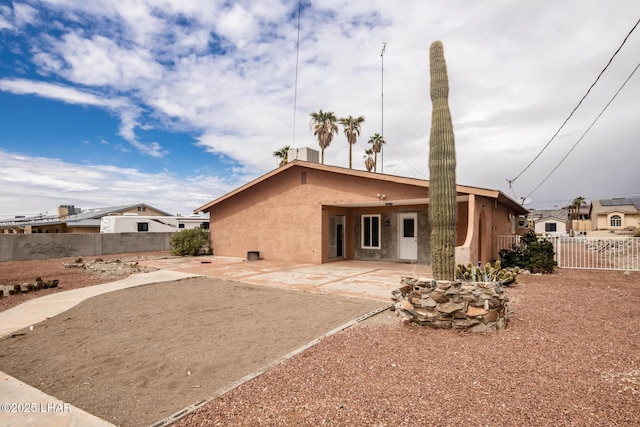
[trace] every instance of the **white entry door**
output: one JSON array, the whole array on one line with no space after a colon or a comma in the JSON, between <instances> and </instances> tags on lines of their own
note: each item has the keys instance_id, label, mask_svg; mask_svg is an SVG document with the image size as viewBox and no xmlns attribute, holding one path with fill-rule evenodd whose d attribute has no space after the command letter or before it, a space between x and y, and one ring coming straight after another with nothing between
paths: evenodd
<instances>
[{"instance_id":1,"label":"white entry door","mask_svg":"<svg viewBox=\"0 0 640 427\"><path fill-rule=\"evenodd\" d=\"M399 231L398 236L399 258L406 260L417 260L417 213L413 212L414 213L399 213Z\"/></svg>"}]
</instances>

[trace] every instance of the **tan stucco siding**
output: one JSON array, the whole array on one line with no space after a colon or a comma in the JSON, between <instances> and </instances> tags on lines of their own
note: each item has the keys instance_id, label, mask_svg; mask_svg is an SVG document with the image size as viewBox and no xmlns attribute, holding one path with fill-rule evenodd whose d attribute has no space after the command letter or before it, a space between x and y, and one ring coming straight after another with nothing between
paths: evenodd
<instances>
[{"instance_id":1,"label":"tan stucco siding","mask_svg":"<svg viewBox=\"0 0 640 427\"><path fill-rule=\"evenodd\" d=\"M327 228L328 214L322 212L323 206L381 201L377 194L385 194L386 201L420 198L428 197L428 189L404 184L385 182L310 169L294 167L272 177L266 182L259 183L211 207L210 214L211 242L214 254L229 256L245 257L248 251L260 251L261 257L293 262L323 263L327 261ZM334 214L342 211L347 217L346 230L353 231L353 215L347 215L344 209L333 210ZM347 257L353 257L354 243L352 238L347 238Z\"/></svg>"},{"instance_id":2,"label":"tan stucco siding","mask_svg":"<svg viewBox=\"0 0 640 427\"><path fill-rule=\"evenodd\" d=\"M596 229L603 230L619 230L624 229L630 227L640 227L640 215L626 213L622 211L613 211L605 214L601 214L597 216L596 223ZM615 215L621 217L622 226L616 227L611 227L611 217Z\"/></svg>"},{"instance_id":3,"label":"tan stucco siding","mask_svg":"<svg viewBox=\"0 0 640 427\"><path fill-rule=\"evenodd\" d=\"M266 259L275 259L293 262L307 262L320 263L321 225L321 204L317 201L313 191L287 171L281 175L274 176L269 182L256 185L213 207L210 213L211 243L214 254L228 256L245 257L248 251L259 251L261 256Z\"/></svg>"},{"instance_id":4,"label":"tan stucco siding","mask_svg":"<svg viewBox=\"0 0 640 427\"><path fill-rule=\"evenodd\" d=\"M322 197L324 204L336 205L345 204L351 204L360 202L379 201L381 196L384 195L384 201L391 203L395 200L401 200L423 198L427 198L429 193L427 187L419 187L412 185L381 181L370 179L314 170L308 170L307 175L307 182L314 187Z\"/></svg>"},{"instance_id":5,"label":"tan stucco siding","mask_svg":"<svg viewBox=\"0 0 640 427\"><path fill-rule=\"evenodd\" d=\"M507 207L491 199L479 196L470 195L467 206L467 213L471 219L467 221L469 225L464 243L456 248L456 263L461 264L473 263L474 265L478 262L485 263L498 259L497 246L497 236L511 235L515 226L515 213ZM462 202L458 207L464 211Z\"/></svg>"},{"instance_id":6,"label":"tan stucco siding","mask_svg":"<svg viewBox=\"0 0 640 427\"><path fill-rule=\"evenodd\" d=\"M329 256L329 251L335 251L335 243L329 248L329 223L331 215L344 216L344 250L340 258L359 259L399 260L398 237L398 215L403 212L415 212L418 216L418 262L430 263L430 246L427 202L429 195L428 183L421 184L400 179L380 179L376 174L362 173L354 174L322 168L291 165L269 174L204 206L198 210L210 213L211 243L215 255L246 257L248 251L259 251L262 258L294 262L322 263L334 260L336 255ZM458 211L456 258L463 262L495 259L496 235L512 234L515 218L512 208L502 204L490 196L461 194ZM382 226L380 237L382 244L380 248L361 248L361 218L362 214L379 214Z\"/></svg>"}]
</instances>

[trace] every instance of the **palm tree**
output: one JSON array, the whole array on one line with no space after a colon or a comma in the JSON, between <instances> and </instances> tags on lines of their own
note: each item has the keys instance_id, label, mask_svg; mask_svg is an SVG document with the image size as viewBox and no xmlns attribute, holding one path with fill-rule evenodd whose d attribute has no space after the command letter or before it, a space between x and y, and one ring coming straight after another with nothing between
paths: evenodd
<instances>
[{"instance_id":1,"label":"palm tree","mask_svg":"<svg viewBox=\"0 0 640 427\"><path fill-rule=\"evenodd\" d=\"M567 217L568 219L572 219L573 217L573 212L574 206L575 205L571 204L560 209L567 210Z\"/></svg>"},{"instance_id":2,"label":"palm tree","mask_svg":"<svg viewBox=\"0 0 640 427\"><path fill-rule=\"evenodd\" d=\"M578 196L573 200L571 206L576 209L575 210L575 219L579 220L580 218L580 209L582 204L585 200L586 199L582 196Z\"/></svg>"},{"instance_id":3,"label":"palm tree","mask_svg":"<svg viewBox=\"0 0 640 427\"><path fill-rule=\"evenodd\" d=\"M273 152L273 156L277 158L279 163L279 167L286 165L288 162L288 154L290 147L289 145L285 145L280 149L276 151Z\"/></svg>"},{"instance_id":4,"label":"palm tree","mask_svg":"<svg viewBox=\"0 0 640 427\"><path fill-rule=\"evenodd\" d=\"M320 110L317 112L310 113L311 118L310 123L310 127L313 131L313 134L317 137L319 145L321 149L321 163L324 164L324 151L330 144L335 133L336 135L339 131L337 124L336 125L337 119L333 112L324 112Z\"/></svg>"},{"instance_id":5,"label":"palm tree","mask_svg":"<svg viewBox=\"0 0 640 427\"><path fill-rule=\"evenodd\" d=\"M352 116L347 116L349 117L339 119L339 123L342 125L349 144L349 168L352 169L352 147L357 141L357 137L360 136L360 131L361 123L365 121L364 116L360 116L356 118Z\"/></svg>"},{"instance_id":6,"label":"palm tree","mask_svg":"<svg viewBox=\"0 0 640 427\"><path fill-rule=\"evenodd\" d=\"M372 149L375 155L374 173L375 172L377 172L377 155L382 149L382 145L386 143L385 142L383 138L380 134L376 133L372 136L371 136L368 142L370 144L372 144Z\"/></svg>"},{"instance_id":7,"label":"palm tree","mask_svg":"<svg viewBox=\"0 0 640 427\"><path fill-rule=\"evenodd\" d=\"M368 149L364 151L366 155L364 156L365 160L364 164L368 172L371 172L372 168L373 170L375 166L375 161L373 157L372 156L374 153L372 149Z\"/></svg>"}]
</instances>

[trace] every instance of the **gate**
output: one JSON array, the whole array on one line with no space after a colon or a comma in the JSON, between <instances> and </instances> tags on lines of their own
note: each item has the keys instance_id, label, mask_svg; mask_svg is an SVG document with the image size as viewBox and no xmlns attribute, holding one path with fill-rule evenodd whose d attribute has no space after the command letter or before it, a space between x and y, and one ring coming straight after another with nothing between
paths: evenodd
<instances>
[{"instance_id":1,"label":"gate","mask_svg":"<svg viewBox=\"0 0 640 427\"><path fill-rule=\"evenodd\" d=\"M543 238L553 243L556 265L561 268L571 268L640 271L640 237L608 237L604 238L594 237L567 237L547 236ZM520 236L498 236L498 249L510 249L520 241Z\"/></svg>"}]
</instances>

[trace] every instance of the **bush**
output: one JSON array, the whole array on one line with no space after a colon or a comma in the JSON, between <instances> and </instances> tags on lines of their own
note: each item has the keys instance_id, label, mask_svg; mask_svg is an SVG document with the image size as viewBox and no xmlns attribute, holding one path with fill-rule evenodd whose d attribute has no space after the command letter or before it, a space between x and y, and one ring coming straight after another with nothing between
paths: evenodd
<instances>
[{"instance_id":1,"label":"bush","mask_svg":"<svg viewBox=\"0 0 640 427\"><path fill-rule=\"evenodd\" d=\"M210 234L208 230L198 227L199 228L186 229L174 234L171 238L170 243L172 255L187 256L194 256L211 254L210 243Z\"/></svg>"},{"instance_id":2,"label":"bush","mask_svg":"<svg viewBox=\"0 0 640 427\"><path fill-rule=\"evenodd\" d=\"M509 249L503 249L499 251L501 263L504 267L517 267L528 270L533 273L553 273L556 265L554 258L553 244L549 241L543 239L539 239L534 231L530 230L521 237L520 244Z\"/></svg>"}]
</instances>

